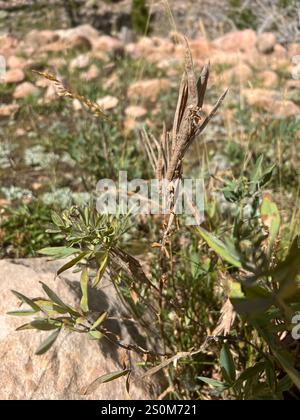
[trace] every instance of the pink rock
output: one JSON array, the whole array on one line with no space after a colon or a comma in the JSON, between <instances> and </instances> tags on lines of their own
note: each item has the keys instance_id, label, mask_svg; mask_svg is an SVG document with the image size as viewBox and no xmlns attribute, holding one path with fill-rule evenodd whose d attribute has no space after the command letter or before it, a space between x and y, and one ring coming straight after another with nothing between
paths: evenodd
<instances>
[{"instance_id":1,"label":"pink rock","mask_svg":"<svg viewBox=\"0 0 300 420\"><path fill-rule=\"evenodd\" d=\"M99 69L95 64L92 64L88 70L84 73L82 74L81 78L84 80L89 81L94 80L98 78L100 74L100 70Z\"/></svg>"},{"instance_id":2,"label":"pink rock","mask_svg":"<svg viewBox=\"0 0 300 420\"><path fill-rule=\"evenodd\" d=\"M220 78L224 83L229 84L233 82L244 83L248 82L252 77L253 73L251 69L248 65L244 64L239 64L233 68L226 71L221 74Z\"/></svg>"},{"instance_id":3,"label":"pink rock","mask_svg":"<svg viewBox=\"0 0 300 420\"><path fill-rule=\"evenodd\" d=\"M300 108L296 104L291 101L287 100L282 100L279 93L277 91L271 90L260 89L247 89L243 90L242 94L245 98L248 104L262 109L269 113L272 116L276 118L286 118L295 116L300 115Z\"/></svg>"},{"instance_id":4,"label":"pink rock","mask_svg":"<svg viewBox=\"0 0 300 420\"><path fill-rule=\"evenodd\" d=\"M36 86L29 82L23 82L22 84L18 85L14 92L13 97L16 99L23 99L29 96L36 95L39 93L39 89Z\"/></svg>"},{"instance_id":5,"label":"pink rock","mask_svg":"<svg viewBox=\"0 0 300 420\"><path fill-rule=\"evenodd\" d=\"M193 57L194 60L201 59L205 59L209 57L211 55L215 48L214 48L213 44L204 38L198 38L190 41L189 44Z\"/></svg>"},{"instance_id":6,"label":"pink rock","mask_svg":"<svg viewBox=\"0 0 300 420\"><path fill-rule=\"evenodd\" d=\"M88 54L81 54L73 59L70 63L70 68L73 69L82 69L87 68L90 62L90 58Z\"/></svg>"},{"instance_id":7,"label":"pink rock","mask_svg":"<svg viewBox=\"0 0 300 420\"><path fill-rule=\"evenodd\" d=\"M246 51L255 47L257 41L257 37L256 32L250 29L246 29L246 30L228 33L221 37L213 41L213 45L217 48L223 51Z\"/></svg>"},{"instance_id":8,"label":"pink rock","mask_svg":"<svg viewBox=\"0 0 300 420\"><path fill-rule=\"evenodd\" d=\"M23 58L12 55L7 60L7 67L11 69L21 69L21 70L29 64L31 64L32 63Z\"/></svg>"},{"instance_id":9,"label":"pink rock","mask_svg":"<svg viewBox=\"0 0 300 420\"><path fill-rule=\"evenodd\" d=\"M170 83L168 79L151 79L147 80L143 80L135 82L129 86L128 91L128 98L139 98L144 100L148 100L154 102L158 97L159 93L168 91L170 87Z\"/></svg>"},{"instance_id":10,"label":"pink rock","mask_svg":"<svg viewBox=\"0 0 300 420\"><path fill-rule=\"evenodd\" d=\"M259 81L261 82L263 86L268 88L275 87L278 85L279 81L278 75L273 71L267 70L266 70L259 73L258 76Z\"/></svg>"},{"instance_id":11,"label":"pink rock","mask_svg":"<svg viewBox=\"0 0 300 420\"><path fill-rule=\"evenodd\" d=\"M290 80L286 82L286 89L289 90L299 90L300 92L300 80Z\"/></svg>"},{"instance_id":12,"label":"pink rock","mask_svg":"<svg viewBox=\"0 0 300 420\"><path fill-rule=\"evenodd\" d=\"M109 110L114 108L118 105L119 101L118 98L108 95L104 97L97 100L97 104L104 110Z\"/></svg>"},{"instance_id":13,"label":"pink rock","mask_svg":"<svg viewBox=\"0 0 300 420\"><path fill-rule=\"evenodd\" d=\"M110 52L115 53L122 53L124 50L124 45L121 41L116 38L107 35L103 35L94 40L93 41L93 50L98 51L100 51L110 53Z\"/></svg>"},{"instance_id":14,"label":"pink rock","mask_svg":"<svg viewBox=\"0 0 300 420\"><path fill-rule=\"evenodd\" d=\"M69 48L73 48L85 46L91 49L94 42L95 42L99 35L98 31L88 24L84 24L74 28L59 30L55 32L59 37L59 39L66 42Z\"/></svg>"},{"instance_id":15,"label":"pink rock","mask_svg":"<svg viewBox=\"0 0 300 420\"><path fill-rule=\"evenodd\" d=\"M257 39L257 48L260 53L267 54L271 53L273 51L276 44L276 37L274 33L270 32L266 32L259 35Z\"/></svg>"},{"instance_id":16,"label":"pink rock","mask_svg":"<svg viewBox=\"0 0 300 420\"><path fill-rule=\"evenodd\" d=\"M147 113L147 110L144 108L140 106L130 106L126 108L125 111L126 116L135 119L144 117Z\"/></svg>"},{"instance_id":17,"label":"pink rock","mask_svg":"<svg viewBox=\"0 0 300 420\"><path fill-rule=\"evenodd\" d=\"M289 58L294 58L292 57L300 55L300 43L292 43L294 44L290 44L288 48L288 54Z\"/></svg>"},{"instance_id":18,"label":"pink rock","mask_svg":"<svg viewBox=\"0 0 300 420\"><path fill-rule=\"evenodd\" d=\"M24 42L26 45L35 49L58 40L58 36L54 31L48 30L39 30L33 29L25 35Z\"/></svg>"},{"instance_id":19,"label":"pink rock","mask_svg":"<svg viewBox=\"0 0 300 420\"><path fill-rule=\"evenodd\" d=\"M4 78L4 82L8 84L13 84L22 82L25 78L25 76L24 72L20 69L11 69L6 72Z\"/></svg>"},{"instance_id":20,"label":"pink rock","mask_svg":"<svg viewBox=\"0 0 300 420\"><path fill-rule=\"evenodd\" d=\"M17 104L11 104L7 105L4 105L0 106L0 118L3 117L10 117L13 113L17 111L19 107Z\"/></svg>"}]
</instances>

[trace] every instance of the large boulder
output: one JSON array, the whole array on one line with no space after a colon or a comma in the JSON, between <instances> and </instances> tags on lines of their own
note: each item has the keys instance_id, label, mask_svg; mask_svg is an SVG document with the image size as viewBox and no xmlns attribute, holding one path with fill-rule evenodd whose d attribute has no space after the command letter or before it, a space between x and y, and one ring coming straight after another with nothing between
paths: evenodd
<instances>
[{"instance_id":1,"label":"large boulder","mask_svg":"<svg viewBox=\"0 0 300 420\"><path fill-rule=\"evenodd\" d=\"M0 399L62 399L66 400L85 399L126 399L125 382L125 377L120 378L115 381L100 385L94 392L88 395L83 395L82 390L99 376L107 373L121 370L126 351L122 350L104 339L99 342L91 340L84 334L61 332L55 344L48 352L41 356L33 355L36 349L49 333L28 330L19 332L14 330L29 319L6 315L8 311L18 309L18 301L10 289L14 289L29 297L39 297L44 295L39 281L44 282L62 298L68 304L78 307L80 295L80 289L78 275L66 272L59 278L55 278L56 271L61 266L61 262L48 262L45 258L20 260L0 260L1 279L0 326L0 355L1 359L0 374ZM107 310L116 319L125 314L110 282L105 278L100 290L92 289L90 295L90 308L100 313ZM124 342L130 343L134 342L145 347L145 341L134 324L127 323L126 327L114 320L111 326ZM137 373L134 373L129 396L135 399L149 399L153 397L150 391L150 385L144 382L140 383Z\"/></svg>"}]
</instances>

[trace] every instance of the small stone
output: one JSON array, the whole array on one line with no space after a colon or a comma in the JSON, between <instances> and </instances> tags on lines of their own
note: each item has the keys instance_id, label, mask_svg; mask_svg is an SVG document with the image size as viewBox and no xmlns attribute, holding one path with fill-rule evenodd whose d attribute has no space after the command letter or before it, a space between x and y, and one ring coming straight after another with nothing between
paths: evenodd
<instances>
[{"instance_id":1,"label":"small stone","mask_svg":"<svg viewBox=\"0 0 300 420\"><path fill-rule=\"evenodd\" d=\"M97 100L97 104L104 110L109 110L114 108L118 105L119 101L118 98L108 95L104 97Z\"/></svg>"},{"instance_id":2,"label":"small stone","mask_svg":"<svg viewBox=\"0 0 300 420\"><path fill-rule=\"evenodd\" d=\"M74 111L78 111L82 110L83 107L81 103L78 99L73 99L72 105L74 110Z\"/></svg>"},{"instance_id":3,"label":"small stone","mask_svg":"<svg viewBox=\"0 0 300 420\"><path fill-rule=\"evenodd\" d=\"M125 110L125 112L126 116L131 118L134 119L141 118L147 115L147 110L144 108L140 106L128 106Z\"/></svg>"},{"instance_id":4,"label":"small stone","mask_svg":"<svg viewBox=\"0 0 300 420\"><path fill-rule=\"evenodd\" d=\"M106 35L105 35L98 37L93 43L93 49L94 51L98 51L110 53L120 53L120 54L124 52L124 45L121 41L116 38Z\"/></svg>"},{"instance_id":5,"label":"small stone","mask_svg":"<svg viewBox=\"0 0 300 420\"><path fill-rule=\"evenodd\" d=\"M30 96L34 96L38 95L39 91L39 90L36 86L29 82L23 82L22 84L18 85L14 92L13 97L16 99L23 99Z\"/></svg>"},{"instance_id":6,"label":"small stone","mask_svg":"<svg viewBox=\"0 0 300 420\"><path fill-rule=\"evenodd\" d=\"M265 87L270 88L275 87L278 85L279 81L278 75L273 71L267 70L265 71L263 71L258 74L258 79L262 84Z\"/></svg>"},{"instance_id":7,"label":"small stone","mask_svg":"<svg viewBox=\"0 0 300 420\"><path fill-rule=\"evenodd\" d=\"M5 74L4 79L4 83L10 84L14 84L22 82L25 78L25 76L24 72L20 69L9 69Z\"/></svg>"},{"instance_id":8,"label":"small stone","mask_svg":"<svg viewBox=\"0 0 300 420\"><path fill-rule=\"evenodd\" d=\"M89 55L85 54L82 54L73 59L70 63L70 68L74 70L75 69L82 69L87 68L90 62L90 58Z\"/></svg>"},{"instance_id":9,"label":"small stone","mask_svg":"<svg viewBox=\"0 0 300 420\"><path fill-rule=\"evenodd\" d=\"M276 44L276 37L274 33L270 32L266 32L259 35L257 39L257 48L259 52L263 54L267 54L272 53Z\"/></svg>"},{"instance_id":10,"label":"small stone","mask_svg":"<svg viewBox=\"0 0 300 420\"><path fill-rule=\"evenodd\" d=\"M4 105L0 106L0 118L5 117L10 117L13 113L17 111L19 107L17 104L7 104L9 105Z\"/></svg>"},{"instance_id":11,"label":"small stone","mask_svg":"<svg viewBox=\"0 0 300 420\"><path fill-rule=\"evenodd\" d=\"M143 100L148 100L154 102L156 101L158 97L161 92L167 92L170 87L170 83L168 79L150 79L148 80L141 80L130 85L128 89L128 96L131 100L131 98L139 98Z\"/></svg>"},{"instance_id":12,"label":"small stone","mask_svg":"<svg viewBox=\"0 0 300 420\"><path fill-rule=\"evenodd\" d=\"M94 80L98 78L100 74L100 71L98 67L94 64L92 64L90 68L84 73L82 74L81 79L88 81Z\"/></svg>"}]
</instances>

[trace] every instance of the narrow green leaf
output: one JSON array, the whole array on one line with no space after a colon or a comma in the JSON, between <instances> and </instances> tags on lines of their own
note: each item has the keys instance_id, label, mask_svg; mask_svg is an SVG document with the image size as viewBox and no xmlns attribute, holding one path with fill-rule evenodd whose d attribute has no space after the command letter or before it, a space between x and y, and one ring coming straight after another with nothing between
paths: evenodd
<instances>
[{"instance_id":1,"label":"narrow green leaf","mask_svg":"<svg viewBox=\"0 0 300 420\"><path fill-rule=\"evenodd\" d=\"M42 319L38 320L35 320L30 323L31 326L35 329L43 331L47 331L56 329L60 327L61 325L61 323L60 322L50 321L47 319Z\"/></svg>"},{"instance_id":2,"label":"narrow green leaf","mask_svg":"<svg viewBox=\"0 0 300 420\"><path fill-rule=\"evenodd\" d=\"M232 252L226 245L212 234L204 229L198 226L198 230L201 236L214 251L224 260L230 264L238 268L242 268L242 264L240 258L237 253Z\"/></svg>"},{"instance_id":3,"label":"narrow green leaf","mask_svg":"<svg viewBox=\"0 0 300 420\"><path fill-rule=\"evenodd\" d=\"M226 384L220 381L209 378L199 376L198 379L207 384L212 386L216 388L221 388L225 389L226 388Z\"/></svg>"},{"instance_id":4,"label":"narrow green leaf","mask_svg":"<svg viewBox=\"0 0 300 420\"><path fill-rule=\"evenodd\" d=\"M125 369L127 370L118 371L111 373L106 374L98 378L89 385L84 391L84 395L87 395L92 393L97 389L99 385L112 381L128 374L131 372L129 369Z\"/></svg>"},{"instance_id":5,"label":"narrow green leaf","mask_svg":"<svg viewBox=\"0 0 300 420\"><path fill-rule=\"evenodd\" d=\"M100 282L103 276L107 266L109 253L107 252L105 252L102 257L102 258L100 262L99 268L97 272L96 276L92 284L92 287L96 287Z\"/></svg>"},{"instance_id":6,"label":"narrow green leaf","mask_svg":"<svg viewBox=\"0 0 300 420\"><path fill-rule=\"evenodd\" d=\"M227 374L231 382L234 382L236 379L236 371L234 361L228 345L227 343L223 345L220 356L220 364Z\"/></svg>"},{"instance_id":7,"label":"narrow green leaf","mask_svg":"<svg viewBox=\"0 0 300 420\"><path fill-rule=\"evenodd\" d=\"M50 256L57 258L62 258L70 256L76 253L78 253L79 249L74 248L70 247L50 247L48 248L44 248L38 251L38 253L43 255Z\"/></svg>"},{"instance_id":8,"label":"narrow green leaf","mask_svg":"<svg viewBox=\"0 0 300 420\"><path fill-rule=\"evenodd\" d=\"M86 266L82 271L80 283L81 286L82 296L80 304L80 306L83 312L85 313L89 311L88 302L88 274Z\"/></svg>"},{"instance_id":9,"label":"narrow green leaf","mask_svg":"<svg viewBox=\"0 0 300 420\"><path fill-rule=\"evenodd\" d=\"M93 331L89 331L90 338L94 340L98 340L102 338L103 336L103 335L100 331L94 330Z\"/></svg>"},{"instance_id":10,"label":"narrow green leaf","mask_svg":"<svg viewBox=\"0 0 300 420\"><path fill-rule=\"evenodd\" d=\"M94 330L95 329L100 325L107 319L108 314L109 313L105 312L103 313L102 313L96 321L95 321L90 330Z\"/></svg>"},{"instance_id":11,"label":"narrow green leaf","mask_svg":"<svg viewBox=\"0 0 300 420\"><path fill-rule=\"evenodd\" d=\"M63 274L62 273L75 265L79 262L89 254L90 253L86 251L81 253L76 257L62 266L57 272L57 275Z\"/></svg>"},{"instance_id":12,"label":"narrow green leaf","mask_svg":"<svg viewBox=\"0 0 300 420\"><path fill-rule=\"evenodd\" d=\"M255 365L248 368L242 372L237 381L236 384L241 384L245 381L254 377L261 374L265 369L265 362L260 362L256 364Z\"/></svg>"},{"instance_id":13,"label":"narrow green leaf","mask_svg":"<svg viewBox=\"0 0 300 420\"><path fill-rule=\"evenodd\" d=\"M52 346L55 342L58 337L59 333L60 333L60 329L58 329L55 331L43 342L41 344L38 348L35 353L35 355L41 355L47 352Z\"/></svg>"},{"instance_id":14,"label":"narrow green leaf","mask_svg":"<svg viewBox=\"0 0 300 420\"><path fill-rule=\"evenodd\" d=\"M12 316L21 316L19 317L27 316L31 316L37 313L35 312L37 311L29 310L21 310L19 311L13 311L7 312L7 315Z\"/></svg>"},{"instance_id":15,"label":"narrow green leaf","mask_svg":"<svg viewBox=\"0 0 300 420\"><path fill-rule=\"evenodd\" d=\"M276 240L280 229L281 221L280 213L276 204L272 199L271 195L265 195L262 203L261 210L261 215L264 225L268 228L269 232L269 236L268 253L270 257Z\"/></svg>"},{"instance_id":16,"label":"narrow green leaf","mask_svg":"<svg viewBox=\"0 0 300 420\"><path fill-rule=\"evenodd\" d=\"M53 211L51 213L51 217L53 222L56 226L63 227L64 227L64 223L63 219L59 216L59 214Z\"/></svg>"},{"instance_id":17,"label":"narrow green leaf","mask_svg":"<svg viewBox=\"0 0 300 420\"><path fill-rule=\"evenodd\" d=\"M42 282L40 282L42 285L42 287L45 292L50 299L52 301L56 304L63 309L64 309L69 313L77 317L78 316L80 316L80 314L74 309L68 305L65 304L57 295L54 291L50 289L47 285Z\"/></svg>"},{"instance_id":18,"label":"narrow green leaf","mask_svg":"<svg viewBox=\"0 0 300 420\"><path fill-rule=\"evenodd\" d=\"M20 300L24 303L25 303L33 309L33 311L37 312L41 310L40 309L38 305L34 303L35 302L24 295L14 290L11 290L12 293Z\"/></svg>"}]
</instances>

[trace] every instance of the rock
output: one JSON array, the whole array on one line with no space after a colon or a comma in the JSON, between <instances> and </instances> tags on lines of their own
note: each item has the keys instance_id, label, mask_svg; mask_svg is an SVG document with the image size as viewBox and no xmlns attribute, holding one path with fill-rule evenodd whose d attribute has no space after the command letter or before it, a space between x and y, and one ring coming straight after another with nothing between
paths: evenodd
<instances>
[{"instance_id":1,"label":"rock","mask_svg":"<svg viewBox=\"0 0 300 420\"><path fill-rule=\"evenodd\" d=\"M266 111L272 116L276 118L286 118L295 116L300 114L300 108L296 104L291 101L282 99L280 94L276 91L272 90L268 90L256 88L257 89L243 89L242 94L246 100L249 105L252 106L264 109Z\"/></svg>"},{"instance_id":2,"label":"rock","mask_svg":"<svg viewBox=\"0 0 300 420\"><path fill-rule=\"evenodd\" d=\"M84 73L81 75L81 79L84 80L89 81L94 80L98 78L100 74L100 71L98 67L94 64L92 64L88 70Z\"/></svg>"},{"instance_id":3,"label":"rock","mask_svg":"<svg viewBox=\"0 0 300 420\"><path fill-rule=\"evenodd\" d=\"M289 45L288 50L288 56L290 59L294 57L295 56L299 56L300 54L300 43L293 43Z\"/></svg>"},{"instance_id":4,"label":"rock","mask_svg":"<svg viewBox=\"0 0 300 420\"><path fill-rule=\"evenodd\" d=\"M0 35L0 54L4 56L7 59L9 56L14 54L18 43L18 40L15 38L11 36L7 35Z\"/></svg>"},{"instance_id":5,"label":"rock","mask_svg":"<svg viewBox=\"0 0 300 420\"><path fill-rule=\"evenodd\" d=\"M288 118L298 116L299 118L300 114L300 107L298 106L293 102L289 100L281 100L283 101L278 101L274 103L270 110L273 115L278 118Z\"/></svg>"},{"instance_id":6,"label":"rock","mask_svg":"<svg viewBox=\"0 0 300 420\"><path fill-rule=\"evenodd\" d=\"M23 58L12 55L7 60L7 67L13 70L19 69L21 70L25 67L32 63L27 60Z\"/></svg>"},{"instance_id":7,"label":"rock","mask_svg":"<svg viewBox=\"0 0 300 420\"><path fill-rule=\"evenodd\" d=\"M7 104L9 105L4 105L0 106L0 118L5 117L9 117L15 113L19 108L20 107L16 104Z\"/></svg>"},{"instance_id":8,"label":"rock","mask_svg":"<svg viewBox=\"0 0 300 420\"><path fill-rule=\"evenodd\" d=\"M82 110L83 107L81 103L78 99L73 99L72 104L73 109L74 111L78 111Z\"/></svg>"},{"instance_id":9,"label":"rock","mask_svg":"<svg viewBox=\"0 0 300 420\"><path fill-rule=\"evenodd\" d=\"M70 68L74 70L75 69L82 69L87 68L90 62L90 58L88 54L81 54L73 59L70 63Z\"/></svg>"},{"instance_id":10,"label":"rock","mask_svg":"<svg viewBox=\"0 0 300 420\"><path fill-rule=\"evenodd\" d=\"M114 108L118 105L119 101L118 98L108 95L104 97L97 100L97 104L104 110L109 110Z\"/></svg>"},{"instance_id":11,"label":"rock","mask_svg":"<svg viewBox=\"0 0 300 420\"><path fill-rule=\"evenodd\" d=\"M278 85L279 81L278 75L273 71L267 70L263 71L258 74L258 79L262 84L264 87L269 88L275 87Z\"/></svg>"},{"instance_id":12,"label":"rock","mask_svg":"<svg viewBox=\"0 0 300 420\"><path fill-rule=\"evenodd\" d=\"M54 100L58 97L57 92L57 90L55 86L52 81L52 83L48 85L47 89L44 96L44 103L49 103Z\"/></svg>"},{"instance_id":13,"label":"rock","mask_svg":"<svg viewBox=\"0 0 300 420\"><path fill-rule=\"evenodd\" d=\"M288 80L286 83L286 90L290 91L291 90L299 90L300 92L300 80Z\"/></svg>"},{"instance_id":14,"label":"rock","mask_svg":"<svg viewBox=\"0 0 300 420\"><path fill-rule=\"evenodd\" d=\"M30 96L35 96L39 94L39 89L33 84L29 82L23 82L22 84L18 85L14 92L13 97L16 99L23 99Z\"/></svg>"},{"instance_id":15,"label":"rock","mask_svg":"<svg viewBox=\"0 0 300 420\"><path fill-rule=\"evenodd\" d=\"M62 41L66 42L69 48L73 48L84 47L91 49L94 42L95 42L99 35L98 31L88 24L84 24L73 28L61 30L56 31L56 33Z\"/></svg>"},{"instance_id":16,"label":"rock","mask_svg":"<svg viewBox=\"0 0 300 420\"><path fill-rule=\"evenodd\" d=\"M168 79L150 79L148 80L142 80L135 82L129 86L128 91L128 96L131 100L131 98L139 98L143 100L148 100L154 102L158 97L160 93L168 91L170 87L170 83Z\"/></svg>"},{"instance_id":17,"label":"rock","mask_svg":"<svg viewBox=\"0 0 300 420\"><path fill-rule=\"evenodd\" d=\"M140 106L128 106L125 110L125 115L133 119L141 118L147 115L147 110L144 108Z\"/></svg>"},{"instance_id":18,"label":"rock","mask_svg":"<svg viewBox=\"0 0 300 420\"><path fill-rule=\"evenodd\" d=\"M253 88L255 89L243 89L242 94L245 98L249 105L254 106L255 106L267 109L269 108L271 104L281 99L280 95L277 91L257 88Z\"/></svg>"},{"instance_id":19,"label":"rock","mask_svg":"<svg viewBox=\"0 0 300 420\"><path fill-rule=\"evenodd\" d=\"M54 31L48 30L44 30L38 31L40 30L33 29L25 35L24 42L26 45L35 49L54 42L58 40L58 36Z\"/></svg>"},{"instance_id":20,"label":"rock","mask_svg":"<svg viewBox=\"0 0 300 420\"><path fill-rule=\"evenodd\" d=\"M248 65L244 64L239 64L233 68L226 71L221 74L220 78L223 83L228 84L232 83L233 82L245 83L249 81L252 77L253 73L251 69Z\"/></svg>"},{"instance_id":21,"label":"rock","mask_svg":"<svg viewBox=\"0 0 300 420\"><path fill-rule=\"evenodd\" d=\"M251 29L245 29L247 30L232 32L228 33L221 37L214 40L212 44L218 49L224 51L229 51L233 52L244 51L255 48L257 40L257 36L255 32Z\"/></svg>"},{"instance_id":22,"label":"rock","mask_svg":"<svg viewBox=\"0 0 300 420\"><path fill-rule=\"evenodd\" d=\"M259 35L257 39L257 48L260 53L267 54L272 53L276 44L276 37L274 33L270 32L266 32Z\"/></svg>"},{"instance_id":23,"label":"rock","mask_svg":"<svg viewBox=\"0 0 300 420\"><path fill-rule=\"evenodd\" d=\"M44 282L68 304L79 307L79 276L66 271L61 278L55 278L55 273L63 262L50 262L43 258L20 260L0 260L1 280L0 325L0 354L2 362L0 368L0 399L5 400L21 400L25 399L42 400L46 399L55 400L111 400L126 399L125 383L126 379L122 377L115 381L100 385L94 392L86 396L80 394L80 391L101 375L122 369L122 360L124 352L103 338L100 342L91 340L84 334L69 333L62 331L56 342L48 352L41 356L35 356L34 352L41 342L48 336L50 332L25 331L15 332L16 328L29 320L20 317L8 316L6 312L18 309L19 302L11 292L12 288L31 298L44 295L39 281ZM126 326L119 324L117 320L123 313L111 282L105 277L102 290L92 289L90 295L90 306L97 314L107 310L116 320L110 327L115 329L125 342L140 342L140 345L145 345L144 339L133 324ZM151 384L142 383L137 376L137 381L131 383L130 396L134 399L149 399L154 396L150 391ZM134 377L139 374L139 369L135 368ZM133 354L133 366L136 359Z\"/></svg>"},{"instance_id":24,"label":"rock","mask_svg":"<svg viewBox=\"0 0 300 420\"><path fill-rule=\"evenodd\" d=\"M121 41L116 38L106 35L104 35L99 37L93 41L93 50L95 51L99 51L107 53L113 53L122 54L124 51L124 45Z\"/></svg>"},{"instance_id":25,"label":"rock","mask_svg":"<svg viewBox=\"0 0 300 420\"><path fill-rule=\"evenodd\" d=\"M213 51L214 51L214 47L213 44L204 38L196 38L198 39L191 40L189 43L190 48L193 56L193 59L197 60L200 59L204 59L209 58Z\"/></svg>"},{"instance_id":26,"label":"rock","mask_svg":"<svg viewBox=\"0 0 300 420\"><path fill-rule=\"evenodd\" d=\"M7 70L4 77L4 83L10 84L14 84L22 82L25 78L25 76L24 72L20 69L9 69L11 70Z\"/></svg>"}]
</instances>

